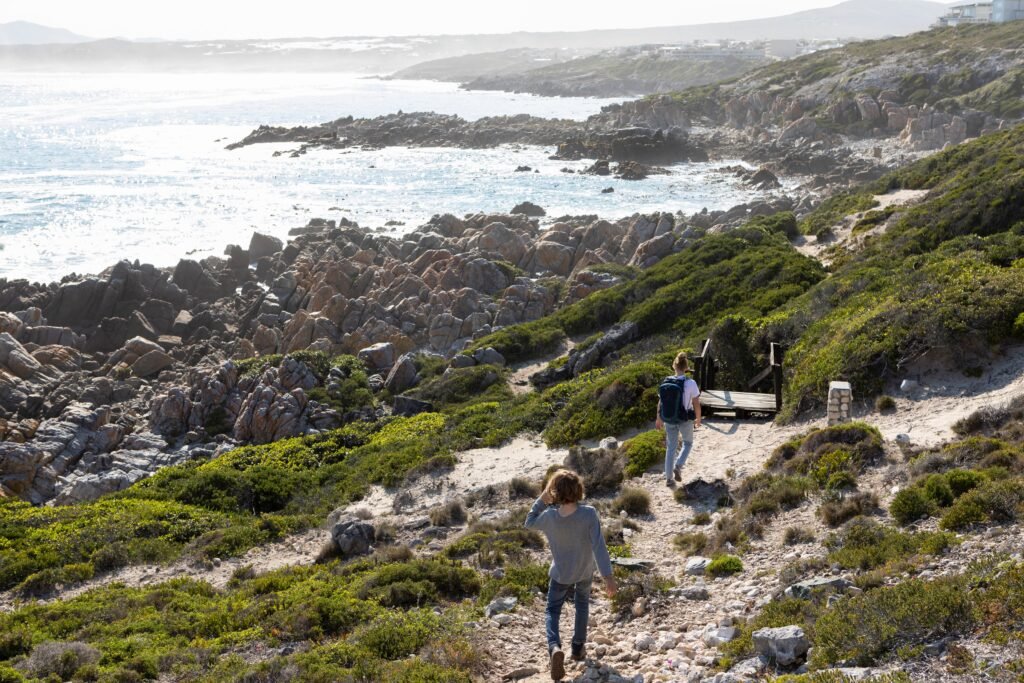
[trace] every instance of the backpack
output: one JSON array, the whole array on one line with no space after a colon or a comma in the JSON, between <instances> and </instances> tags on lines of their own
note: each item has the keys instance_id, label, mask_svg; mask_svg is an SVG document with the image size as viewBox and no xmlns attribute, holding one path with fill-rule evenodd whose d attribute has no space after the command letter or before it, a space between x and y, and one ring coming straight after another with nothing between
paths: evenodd
<instances>
[{"instance_id":1,"label":"backpack","mask_svg":"<svg viewBox=\"0 0 1024 683\"><path fill-rule=\"evenodd\" d=\"M687 382L693 382L694 380L687 378L668 377L657 387L660 401L660 416L662 421L668 423L679 423L695 419L695 413L692 408L686 409L683 404L684 390Z\"/></svg>"}]
</instances>

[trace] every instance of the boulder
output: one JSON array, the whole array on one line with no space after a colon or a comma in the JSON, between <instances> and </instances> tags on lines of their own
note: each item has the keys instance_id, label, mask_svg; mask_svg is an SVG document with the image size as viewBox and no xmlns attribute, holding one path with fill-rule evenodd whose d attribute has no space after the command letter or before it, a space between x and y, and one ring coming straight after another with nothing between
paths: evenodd
<instances>
[{"instance_id":1,"label":"boulder","mask_svg":"<svg viewBox=\"0 0 1024 683\"><path fill-rule=\"evenodd\" d=\"M492 347L485 348L476 350L473 354L473 360L478 364L485 365L489 364L504 367L506 363L505 357ZM453 360L453 367L455 366Z\"/></svg>"},{"instance_id":2,"label":"boulder","mask_svg":"<svg viewBox=\"0 0 1024 683\"><path fill-rule=\"evenodd\" d=\"M759 629L752 634L755 651L769 658L782 666L788 666L796 663L802 659L808 651L810 643L802 628L798 626L786 626L784 627Z\"/></svg>"},{"instance_id":3,"label":"boulder","mask_svg":"<svg viewBox=\"0 0 1024 683\"><path fill-rule=\"evenodd\" d=\"M528 201L524 201L514 207L510 212L513 214L522 214L533 217L542 217L546 215L546 211L541 207Z\"/></svg>"},{"instance_id":4,"label":"boulder","mask_svg":"<svg viewBox=\"0 0 1024 683\"><path fill-rule=\"evenodd\" d=\"M253 263L261 258L274 255L282 251L284 245L281 239L267 235L255 231L251 236L248 252L249 263Z\"/></svg>"},{"instance_id":5,"label":"boulder","mask_svg":"<svg viewBox=\"0 0 1024 683\"><path fill-rule=\"evenodd\" d=\"M359 350L357 355L360 360L371 369L376 370L387 368L391 368L395 363L395 350L394 345L388 342L381 342Z\"/></svg>"},{"instance_id":6,"label":"boulder","mask_svg":"<svg viewBox=\"0 0 1024 683\"><path fill-rule=\"evenodd\" d=\"M371 545L375 540L375 528L367 522L352 517L340 520L332 527L331 537L340 555L344 558L368 554L371 550Z\"/></svg>"},{"instance_id":7,"label":"boulder","mask_svg":"<svg viewBox=\"0 0 1024 683\"><path fill-rule=\"evenodd\" d=\"M0 333L0 367L6 367L16 376L22 379L28 379L34 376L42 367L41 363L37 360L16 340L8 332Z\"/></svg>"},{"instance_id":8,"label":"boulder","mask_svg":"<svg viewBox=\"0 0 1024 683\"><path fill-rule=\"evenodd\" d=\"M171 356L161 350L151 350L139 358L131 366L133 375L140 378L145 378L157 373L173 364L174 360Z\"/></svg>"},{"instance_id":9,"label":"boulder","mask_svg":"<svg viewBox=\"0 0 1024 683\"><path fill-rule=\"evenodd\" d=\"M392 368L385 380L384 386L391 394L399 394L416 385L420 381L413 354L409 353L402 355Z\"/></svg>"}]
</instances>

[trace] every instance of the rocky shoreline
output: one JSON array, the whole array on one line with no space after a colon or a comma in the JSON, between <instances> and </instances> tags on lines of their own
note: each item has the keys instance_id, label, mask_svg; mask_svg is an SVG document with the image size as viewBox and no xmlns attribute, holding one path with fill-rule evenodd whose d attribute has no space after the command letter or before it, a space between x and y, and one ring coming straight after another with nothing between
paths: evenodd
<instances>
[{"instance_id":1,"label":"rocky shoreline","mask_svg":"<svg viewBox=\"0 0 1024 683\"><path fill-rule=\"evenodd\" d=\"M638 215L612 222L591 217L565 217L541 227L537 207L525 203L510 214L442 215L400 238L370 233L349 222L317 219L293 231L289 243L256 232L246 250L232 244L222 257L180 261L173 269L123 261L94 278L71 276L50 285L0 280L0 493L37 503L84 501L125 488L162 467L223 452L243 443L260 443L335 428L351 421L379 417L367 404L341 409L332 394L345 379L344 373L287 357L294 353L359 356L374 388L396 398L417 382L414 351L449 359L476 339L503 327L533 320L622 280L610 270L592 269L600 264L644 268L681 249L702 234L728 231L755 216L790 210L805 214L815 203L809 196L798 202L780 195L774 200L690 215L661 213ZM503 359L488 356L480 362L503 364Z\"/></svg>"}]
</instances>

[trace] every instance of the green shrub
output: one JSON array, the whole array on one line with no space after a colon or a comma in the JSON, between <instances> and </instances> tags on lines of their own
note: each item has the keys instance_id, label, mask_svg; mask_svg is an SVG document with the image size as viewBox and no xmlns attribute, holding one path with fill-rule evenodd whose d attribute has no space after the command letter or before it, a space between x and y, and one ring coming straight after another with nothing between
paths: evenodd
<instances>
[{"instance_id":1,"label":"green shrub","mask_svg":"<svg viewBox=\"0 0 1024 683\"><path fill-rule=\"evenodd\" d=\"M1024 500L1024 493L1021 489L1021 481L1017 479L996 481L988 481L964 493L945 514L940 522L941 528L954 530L961 529L976 523L1001 523L1015 521L1018 517L1021 505Z\"/></svg>"},{"instance_id":2,"label":"green shrub","mask_svg":"<svg viewBox=\"0 0 1024 683\"><path fill-rule=\"evenodd\" d=\"M650 430L641 433L623 444L623 449L627 462L625 468L626 475L633 477L641 476L646 472L663 461L665 457L664 431L656 430Z\"/></svg>"},{"instance_id":3,"label":"green shrub","mask_svg":"<svg viewBox=\"0 0 1024 683\"><path fill-rule=\"evenodd\" d=\"M26 680L20 672L6 664L0 663L0 683L22 683Z\"/></svg>"},{"instance_id":4,"label":"green shrub","mask_svg":"<svg viewBox=\"0 0 1024 683\"><path fill-rule=\"evenodd\" d=\"M832 535L826 543L830 551L828 561L850 569L869 570L906 559L920 553L937 555L956 542L956 537L952 534L941 532L906 533L879 524L870 519L861 517L853 519L837 534Z\"/></svg>"},{"instance_id":5,"label":"green shrub","mask_svg":"<svg viewBox=\"0 0 1024 683\"><path fill-rule=\"evenodd\" d=\"M858 666L868 666L901 647L918 645L949 635L959 634L970 630L975 621L970 595L959 579L943 579L928 583L912 579L893 586L885 586L839 602L820 616L816 622L812 666L821 667L848 661Z\"/></svg>"},{"instance_id":6,"label":"green shrub","mask_svg":"<svg viewBox=\"0 0 1024 683\"><path fill-rule=\"evenodd\" d=\"M953 503L955 496L947 479L943 474L932 474L925 479L922 485L923 492L925 496L933 506L940 508L949 506Z\"/></svg>"},{"instance_id":7,"label":"green shrub","mask_svg":"<svg viewBox=\"0 0 1024 683\"><path fill-rule=\"evenodd\" d=\"M354 636L357 643L382 659L393 660L414 654L429 641L432 634L438 630L441 624L439 617L429 610L414 610L407 612L385 612L365 626L358 629Z\"/></svg>"},{"instance_id":8,"label":"green shrub","mask_svg":"<svg viewBox=\"0 0 1024 683\"><path fill-rule=\"evenodd\" d=\"M906 525L923 518L931 515L933 507L925 494L920 488L911 486L900 490L890 504L889 513L900 525Z\"/></svg>"},{"instance_id":9,"label":"green shrub","mask_svg":"<svg viewBox=\"0 0 1024 683\"><path fill-rule=\"evenodd\" d=\"M630 516L645 515L650 514L650 506L651 500L650 495L645 489L628 487L623 489L619 496L612 503L612 510L616 512L624 511Z\"/></svg>"},{"instance_id":10,"label":"green shrub","mask_svg":"<svg viewBox=\"0 0 1024 683\"><path fill-rule=\"evenodd\" d=\"M948 484L955 497L958 497L980 485L984 480L984 476L976 471L959 469L955 469L947 472L945 476Z\"/></svg>"},{"instance_id":11,"label":"green shrub","mask_svg":"<svg viewBox=\"0 0 1024 683\"><path fill-rule=\"evenodd\" d=\"M743 571L743 566L741 561L738 557L731 555L722 555L713 559L707 566L706 571L709 575L718 577L731 575Z\"/></svg>"}]
</instances>

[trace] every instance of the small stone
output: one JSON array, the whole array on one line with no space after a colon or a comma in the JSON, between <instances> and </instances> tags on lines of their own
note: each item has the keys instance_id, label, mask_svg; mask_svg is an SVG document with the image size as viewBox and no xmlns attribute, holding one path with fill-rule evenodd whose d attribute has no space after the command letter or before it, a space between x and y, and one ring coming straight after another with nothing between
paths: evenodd
<instances>
[{"instance_id":1,"label":"small stone","mask_svg":"<svg viewBox=\"0 0 1024 683\"><path fill-rule=\"evenodd\" d=\"M794 664L807 654L810 644L802 628L795 626L785 626L787 627L759 629L752 634L755 651L783 666Z\"/></svg>"},{"instance_id":2,"label":"small stone","mask_svg":"<svg viewBox=\"0 0 1024 683\"><path fill-rule=\"evenodd\" d=\"M505 597L496 599L489 603L485 609L485 616L490 617L500 613L509 611L515 607L518 601L516 597Z\"/></svg>"}]
</instances>

